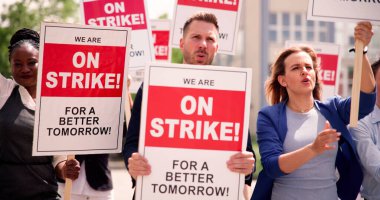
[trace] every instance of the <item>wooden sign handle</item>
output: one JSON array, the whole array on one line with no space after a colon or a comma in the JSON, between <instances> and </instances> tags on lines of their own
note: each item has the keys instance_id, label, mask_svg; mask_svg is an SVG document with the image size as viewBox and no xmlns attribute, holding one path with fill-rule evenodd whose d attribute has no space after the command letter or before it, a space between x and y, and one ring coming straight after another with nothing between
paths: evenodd
<instances>
[{"instance_id":1,"label":"wooden sign handle","mask_svg":"<svg viewBox=\"0 0 380 200\"><path fill-rule=\"evenodd\" d=\"M72 180L68 178L66 178L65 181L64 197L64 200L70 200L71 198L71 192L72 184ZM75 155L68 155L67 158L67 160L71 160L75 159Z\"/></svg>"},{"instance_id":2,"label":"wooden sign handle","mask_svg":"<svg viewBox=\"0 0 380 200\"><path fill-rule=\"evenodd\" d=\"M357 40L355 43L355 54L354 67L353 76L352 89L351 102L350 123L349 127L357 127L358 123L359 102L360 89L361 85L362 66L364 45L362 41Z\"/></svg>"}]
</instances>

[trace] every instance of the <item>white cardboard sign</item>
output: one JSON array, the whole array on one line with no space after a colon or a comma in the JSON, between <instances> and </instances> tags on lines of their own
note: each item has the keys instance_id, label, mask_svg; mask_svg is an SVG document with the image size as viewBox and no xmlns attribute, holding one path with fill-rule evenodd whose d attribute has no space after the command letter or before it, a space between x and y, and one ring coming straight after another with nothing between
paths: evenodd
<instances>
[{"instance_id":1,"label":"white cardboard sign","mask_svg":"<svg viewBox=\"0 0 380 200\"><path fill-rule=\"evenodd\" d=\"M95 27L84 25L75 25L51 23L41 23L41 37L40 46L36 109L34 132L33 155L60 155L110 153L116 153L121 151L123 130L125 89L127 84L126 77L128 62L129 41L131 34L130 28L112 27Z\"/></svg>"},{"instance_id":2,"label":"white cardboard sign","mask_svg":"<svg viewBox=\"0 0 380 200\"><path fill-rule=\"evenodd\" d=\"M312 20L329 21L336 22L344 21L348 22L369 21L375 24L380 24L380 1L376 0L322 0L309 0L308 8L308 12L307 19Z\"/></svg>"},{"instance_id":3,"label":"white cardboard sign","mask_svg":"<svg viewBox=\"0 0 380 200\"><path fill-rule=\"evenodd\" d=\"M218 20L219 30L219 35L218 42L219 44L218 53L234 55L236 47L240 20L240 15L242 7L243 0L223 0L215 1L193 0L177 0L175 6L172 32L173 36L171 40L172 46L178 48L179 46L179 42L182 37L182 30L186 20L194 14L200 12L209 12L215 14Z\"/></svg>"},{"instance_id":4,"label":"white cardboard sign","mask_svg":"<svg viewBox=\"0 0 380 200\"><path fill-rule=\"evenodd\" d=\"M232 200L241 199L244 183L244 175L232 172L228 170L226 163L231 155L246 149L249 119L251 69L241 68L153 63L146 67L144 85L139 147L139 153L145 157L152 166L152 173L148 176L138 177L136 195L137 200L165 199L208 200Z\"/></svg>"},{"instance_id":5,"label":"white cardboard sign","mask_svg":"<svg viewBox=\"0 0 380 200\"><path fill-rule=\"evenodd\" d=\"M156 61L170 62L171 60L171 49L169 44L170 38L171 24L171 20L151 20L152 27L152 31L153 43L155 51L155 57Z\"/></svg>"},{"instance_id":6,"label":"white cardboard sign","mask_svg":"<svg viewBox=\"0 0 380 200\"><path fill-rule=\"evenodd\" d=\"M83 24L102 26L109 26L128 27L132 28L131 39L131 47L129 51L130 60L129 66L130 68L139 67L144 67L147 62L154 61L154 50L152 41L150 21L148 17L147 6L146 0L81 0L81 5L80 3L82 20Z\"/></svg>"}]
</instances>

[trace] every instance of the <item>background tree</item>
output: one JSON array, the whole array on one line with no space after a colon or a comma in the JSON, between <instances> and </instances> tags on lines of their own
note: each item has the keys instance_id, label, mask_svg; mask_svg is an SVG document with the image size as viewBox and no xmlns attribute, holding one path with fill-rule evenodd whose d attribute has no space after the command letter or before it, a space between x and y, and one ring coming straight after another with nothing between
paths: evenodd
<instances>
[{"instance_id":1,"label":"background tree","mask_svg":"<svg viewBox=\"0 0 380 200\"><path fill-rule=\"evenodd\" d=\"M8 49L9 41L13 33L19 29L24 27L28 28L33 29L39 32L40 24L42 21L61 22L75 22L79 20L79 15L77 12L78 5L75 0L22 0L7 6L3 4L3 11L0 17L0 73L7 77L11 76L10 75L10 70L8 58Z\"/></svg>"}]
</instances>

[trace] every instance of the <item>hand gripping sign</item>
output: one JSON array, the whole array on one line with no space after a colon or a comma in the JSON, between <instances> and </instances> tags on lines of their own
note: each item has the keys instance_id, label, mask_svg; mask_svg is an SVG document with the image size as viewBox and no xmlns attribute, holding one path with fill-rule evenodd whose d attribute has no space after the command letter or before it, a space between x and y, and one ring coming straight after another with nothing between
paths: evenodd
<instances>
[{"instance_id":1,"label":"hand gripping sign","mask_svg":"<svg viewBox=\"0 0 380 200\"><path fill-rule=\"evenodd\" d=\"M172 31L173 36L171 40L172 47L179 47L179 42L182 37L182 32L183 26L188 18L194 14L201 11L213 13L217 17L219 26L219 36L218 40L219 46L218 52L220 53L234 55L235 53L238 32L240 20L240 16L243 0L220 0L216 1L212 0L177 0L174 13L174 20Z\"/></svg>"},{"instance_id":2,"label":"hand gripping sign","mask_svg":"<svg viewBox=\"0 0 380 200\"><path fill-rule=\"evenodd\" d=\"M305 45L310 46L316 51L318 59L318 64L320 64L320 77L323 84L323 95L322 99L326 100L328 98L337 95L339 84L340 78L339 80L340 68L339 62L340 60L340 46L335 44L329 43L309 43L290 41L286 41L285 47Z\"/></svg>"},{"instance_id":3,"label":"hand gripping sign","mask_svg":"<svg viewBox=\"0 0 380 200\"><path fill-rule=\"evenodd\" d=\"M34 129L33 155L54 155L112 153L120 152L123 132L123 113L125 94L128 51L130 32L130 28L104 27L96 27L49 23L43 23L41 29L41 41L38 76L36 119Z\"/></svg>"},{"instance_id":4,"label":"hand gripping sign","mask_svg":"<svg viewBox=\"0 0 380 200\"><path fill-rule=\"evenodd\" d=\"M128 27L132 28L131 39L131 48L129 52L130 60L130 68L145 66L146 62L154 61L154 51L151 39L150 21L147 14L146 5L146 0L82 0L80 5L81 7L82 20L84 24L102 26L109 26Z\"/></svg>"},{"instance_id":5,"label":"hand gripping sign","mask_svg":"<svg viewBox=\"0 0 380 200\"><path fill-rule=\"evenodd\" d=\"M241 199L244 182L244 176L227 170L226 162L232 154L245 150L247 142L250 95L251 73L250 69L244 68L167 64L161 63L154 63L146 67L144 84L141 125L139 147L139 153L146 157L152 167L152 173L148 176L138 177L137 184L136 199L140 200L151 199L181 199L194 200L203 199L208 200Z\"/></svg>"},{"instance_id":6,"label":"hand gripping sign","mask_svg":"<svg viewBox=\"0 0 380 200\"><path fill-rule=\"evenodd\" d=\"M380 13L378 12L380 8L380 2L376 0L370 1L358 1L354 0L350 1L334 0L309 0L308 11L308 20L315 20L334 21L332 22L341 21L357 22L360 21L370 21L376 24L380 24ZM360 86L361 84L362 64L364 44L360 41L355 41L355 53L354 68L352 88L351 102L350 123L350 127L357 127L358 116Z\"/></svg>"}]
</instances>

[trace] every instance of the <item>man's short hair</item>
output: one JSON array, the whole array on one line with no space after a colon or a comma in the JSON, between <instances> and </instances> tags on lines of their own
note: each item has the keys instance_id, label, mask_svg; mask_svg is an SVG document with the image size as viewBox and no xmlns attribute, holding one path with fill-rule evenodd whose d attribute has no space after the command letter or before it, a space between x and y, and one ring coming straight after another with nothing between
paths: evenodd
<instances>
[{"instance_id":1,"label":"man's short hair","mask_svg":"<svg viewBox=\"0 0 380 200\"><path fill-rule=\"evenodd\" d=\"M184 36L188 28L193 21L201 21L205 22L212 23L219 32L219 28L217 19L215 15L211 13L201 12L200 12L191 16L185 23L183 27L183 34Z\"/></svg>"}]
</instances>

